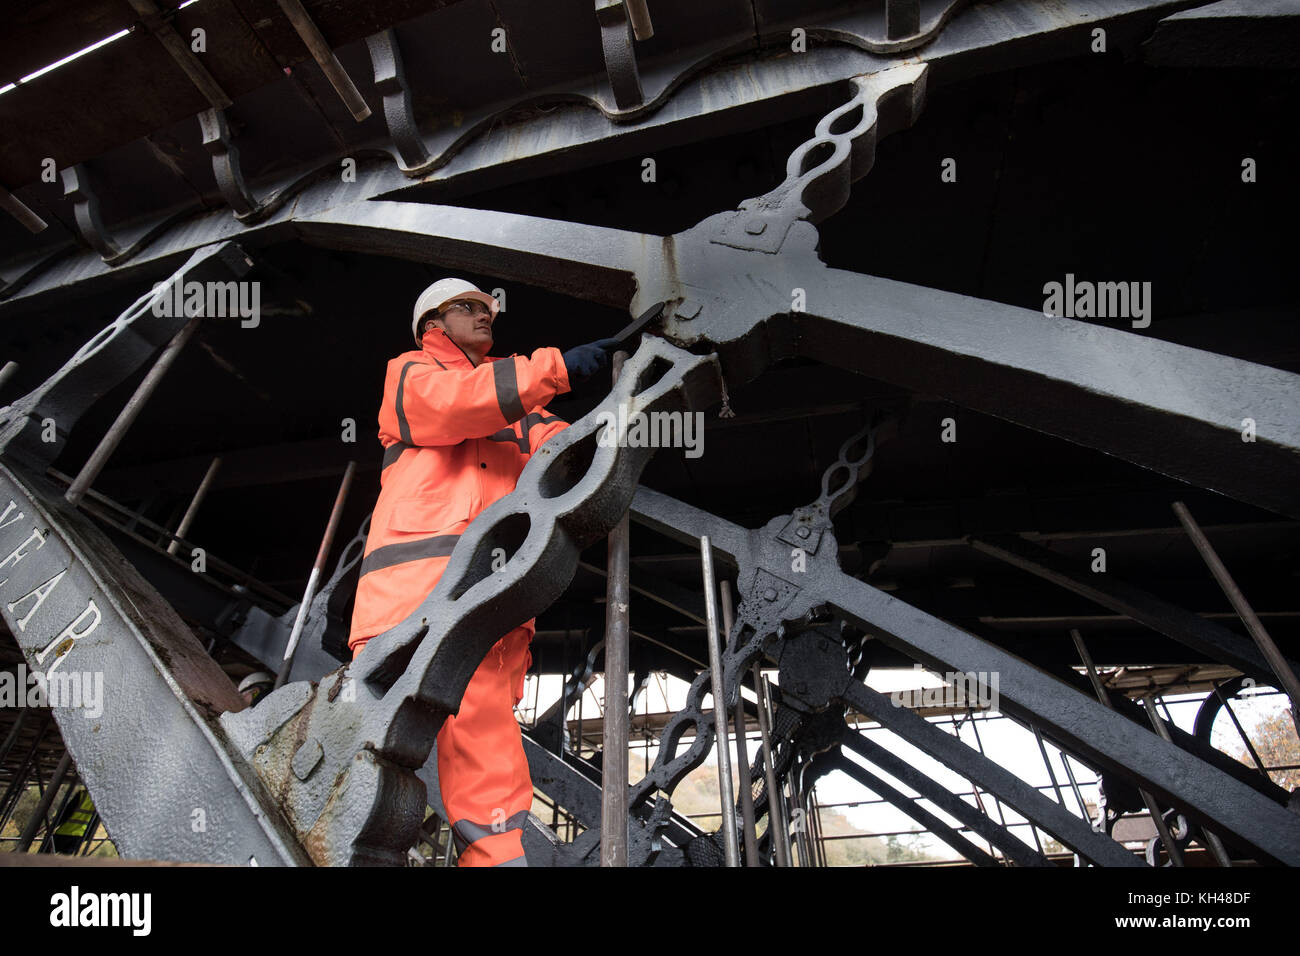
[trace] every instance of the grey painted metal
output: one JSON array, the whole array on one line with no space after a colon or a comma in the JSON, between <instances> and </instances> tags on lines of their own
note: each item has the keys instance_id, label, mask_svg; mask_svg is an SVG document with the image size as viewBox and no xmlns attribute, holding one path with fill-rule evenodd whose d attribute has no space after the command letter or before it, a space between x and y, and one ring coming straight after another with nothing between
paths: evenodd
<instances>
[{"instance_id":1,"label":"grey painted metal","mask_svg":"<svg viewBox=\"0 0 1300 956\"><path fill-rule=\"evenodd\" d=\"M1181 502L1173 502L1173 509L1220 587L1247 629L1272 672L1289 698L1292 721L1300 734L1300 679L1292 665L1283 655L1267 631L1186 505Z\"/></svg>"},{"instance_id":2,"label":"grey painted metal","mask_svg":"<svg viewBox=\"0 0 1300 956\"><path fill-rule=\"evenodd\" d=\"M792 155L788 181L772 193L746 203L739 214L724 214L701 223L697 236L671 237L666 255L663 241L655 237L658 249L644 237L631 236L620 250L599 249L602 267L591 271L586 262L563 264L541 283L550 287L565 285L588 297L608 296L611 303L626 304L634 277L639 284L638 295L647 293L646 274L662 280L670 274L669 291L689 290L690 295L674 297L682 300L668 331L680 342L719 347L723 371L732 382L756 374L770 362L793 352L791 342L798 341L805 354L824 359L831 353L843 354L855 347L893 345L903 349L888 356L889 348L876 348L866 354L882 353L881 366L900 366L899 357L908 357L907 348L921 349L915 356L925 357L924 348L938 348L949 364L943 369L943 384L961 395L971 368L981 367L982 356L963 354L961 338L946 326L940 343L927 342L919 346L888 341L892 332L906 331L897 337L908 340L907 321L920 315L943 314L942 305L950 309L948 327L957 307L968 308L971 300L934 298L934 294L910 289L880 296L881 285L872 286L876 298L864 299L892 311L889 322L865 328L855 320L847 320L845 293L852 285L855 305L864 289L852 279L839 284L837 275L828 278L815 256L813 224L836 210L842 204L849 183L869 166L874 138L914 117L923 93L922 67L908 66L853 81L855 92L853 100L829 114L819 126L819 135ZM430 235L427 226L393 236L392 251L425 259L431 252L441 258L448 253L471 265L498 254L502 246L523 247L517 256L506 255L507 267L523 275L545 273L549 265L573 252L566 247L564 256L554 255L554 234L549 237L550 246L530 233L554 225L517 216L510 221L519 234L493 234L483 227L488 217L471 215L466 234L479 233L486 241L459 236L449 240ZM365 218L361 210L351 210L335 225L318 219L310 226L297 225L307 237L312 231L317 242L343 241L357 245L369 238L367 225L358 228L349 220ZM1049 379L1039 404L1047 404L1047 398L1068 398L1079 383L1064 380L1048 358L1036 353L1016 367L1027 382L1037 375ZM733 291L715 280L714 268L732 269L731 279L759 274L773 282L755 293L733 297L734 316L712 308ZM779 594L781 606L760 615L751 608L741 610L747 626L757 633L769 624L777 627L797 595L783 586L759 589ZM388 691L388 683L407 662L406 656L419 638L391 641L385 668L370 673L371 682ZM813 281L792 288L811 290L812 299L831 300L831 309L819 304L807 316L791 313L781 280L793 277ZM1089 13L1100 17L1130 13L1150 11L1159 5L1105 3ZM1197 408L1207 432L1202 441L1202 452L1211 446L1214 429L1226 431L1223 416ZM1121 389L1111 389L1101 409L1116 413L1135 403ZM321 209L330 210L334 195L327 192L301 204L303 216L319 215ZM576 250L581 254L596 247L615 231L603 230L598 238L594 232L577 230L583 237ZM939 633L923 652L936 655L938 645L972 654L970 648L954 643L951 635ZM1142 409L1155 417L1177 415L1184 411L1142 395L1149 403ZM860 120L847 133L831 132L834 126L861 109ZM268 224L265 238L285 235L289 216ZM1261 473L1245 478L1245 493L1258 495L1265 475ZM804 169L804 165L819 147L830 147L828 159ZM1116 339L1098 352L1118 353L1131 347L1132 343ZM1285 435L1276 450L1294 458L1295 444ZM987 319L1005 313L1005 308L984 303L982 316ZM1182 467L1186 463L1169 466L1167 449L1160 449L1161 468ZM641 242L640 259L617 255L633 248ZM1292 419L1293 406L1281 407L1283 421ZM1031 698L1040 686L1029 679L1026 692ZM1060 336L1052 342L1059 347L1069 341L1069 336ZM1249 390L1252 401L1259 399L1258 387ZM1067 23L1066 29L1077 29L1084 21ZM979 395L983 399L998 403L998 396ZM698 271L688 273L679 266L691 266ZM894 637L905 645L913 638ZM909 306L904 300L910 298L920 305ZM436 678L427 678L425 684L438 684ZM599 276L598 282L588 282L593 273ZM1012 321L1008 336L1018 330ZM1086 709L1078 716L1092 719ZM879 375L877 368L860 369ZM736 660L732 670L745 665ZM1095 444L1116 454L1115 449ZM1005 41L1006 29L998 35ZM842 583L832 576L832 585ZM375 251L368 242L366 251ZM884 121L876 123L877 113ZM898 610L890 605L884 611Z\"/></svg>"},{"instance_id":3,"label":"grey painted metal","mask_svg":"<svg viewBox=\"0 0 1300 956\"><path fill-rule=\"evenodd\" d=\"M1238 67L1292 68L1300 63L1300 7L1292 0L1219 0L1172 14L1159 22L1152 36L1142 47L1143 60L1158 66L1223 68Z\"/></svg>"},{"instance_id":4,"label":"grey painted metal","mask_svg":"<svg viewBox=\"0 0 1300 956\"><path fill-rule=\"evenodd\" d=\"M743 696L738 692L732 718L734 725L738 765L741 771L739 781L740 787L741 824L746 867L759 867L753 799L751 766L748 754L747 735L747 722ZM724 633L731 634L734 626L734 618L730 582L724 578L719 583L720 606Z\"/></svg>"},{"instance_id":5,"label":"grey painted metal","mask_svg":"<svg viewBox=\"0 0 1300 956\"><path fill-rule=\"evenodd\" d=\"M391 28L367 37L366 42L373 68L375 88L383 98L384 115L389 135L397 152L400 168L409 175L417 175L429 166L431 158L420 132L414 113L410 90L406 78L396 33Z\"/></svg>"},{"instance_id":6,"label":"grey painted metal","mask_svg":"<svg viewBox=\"0 0 1300 956\"><path fill-rule=\"evenodd\" d=\"M890 699L859 683L846 686L844 697L859 711L985 789L998 795L1025 817L1095 864L1106 866L1141 866L1139 859L1104 834L1100 833L1016 776L906 708L895 708Z\"/></svg>"},{"instance_id":7,"label":"grey painted metal","mask_svg":"<svg viewBox=\"0 0 1300 956\"><path fill-rule=\"evenodd\" d=\"M730 742L727 723L730 706L724 689L716 607L716 582L709 539L705 534L699 541L705 598L707 637L709 653L713 719L718 753L718 769L722 814L722 832L727 867L739 866L734 795L731 776Z\"/></svg>"},{"instance_id":8,"label":"grey painted metal","mask_svg":"<svg viewBox=\"0 0 1300 956\"><path fill-rule=\"evenodd\" d=\"M231 105L231 99L191 49L189 44L177 32L153 0L127 0L146 27L159 41L167 52L214 109L225 109Z\"/></svg>"},{"instance_id":9,"label":"grey painted metal","mask_svg":"<svg viewBox=\"0 0 1300 956\"><path fill-rule=\"evenodd\" d=\"M625 4L635 39L639 41L643 41L652 38L654 34L654 30L647 5L645 0L625 0Z\"/></svg>"},{"instance_id":10,"label":"grey painted metal","mask_svg":"<svg viewBox=\"0 0 1300 956\"><path fill-rule=\"evenodd\" d=\"M1160 798L1183 807L1201 823L1211 823L1267 859L1282 862L1300 861L1300 828L1284 808L1196 757L1148 733L1134 734L1131 722L1004 651L840 572L832 530L825 528L817 551L809 554L806 580L814 583L802 590L789 582L780 582L783 619L797 618L815 606L825 605L839 616L934 669L1000 676L1000 710L1030 722L1041 721L1042 727L1071 750L1108 771L1127 776ZM789 518L773 518L761 531L749 532L643 487L633 501L633 517L683 543L707 532L718 550L739 563L742 582L763 574L778 581L773 570L788 567L788 547L776 537L788 524ZM856 706L862 692L855 687L846 702ZM1059 838L1063 835L1053 826L1043 826Z\"/></svg>"},{"instance_id":11,"label":"grey painted metal","mask_svg":"<svg viewBox=\"0 0 1300 956\"><path fill-rule=\"evenodd\" d=\"M1036 714L1050 734L1080 755L1149 789L1158 797L1185 808L1201 822L1209 821L1243 840L1265 858L1289 864L1300 859L1300 828L1282 807L1188 753L1148 733L1134 733L1132 723L992 645L901 604L882 594L865 595L866 586L846 578L818 586L831 604L859 626L873 630L883 641L905 647L929 661L963 673L999 673L1002 710L1032 721Z\"/></svg>"},{"instance_id":12,"label":"grey painted metal","mask_svg":"<svg viewBox=\"0 0 1300 956\"><path fill-rule=\"evenodd\" d=\"M252 263L234 243L223 243L198 249L156 291L147 292L76 352L62 368L36 389L0 411L0 452L11 461L17 458L34 467L43 468L53 461L66 444L66 437L82 415L103 393L127 378L187 324L186 316L159 315L154 304L178 283L216 281L243 275ZM55 424L54 441L43 441L47 418Z\"/></svg>"},{"instance_id":13,"label":"grey painted metal","mask_svg":"<svg viewBox=\"0 0 1300 956\"><path fill-rule=\"evenodd\" d=\"M767 805L769 821L768 829L777 867L788 867L792 864L784 802L784 789L777 779L775 772L774 736L771 725L772 706L770 686L766 675L762 674L756 661L753 668L758 694L758 707L760 726L763 738L763 755L765 771Z\"/></svg>"},{"instance_id":14,"label":"grey painted metal","mask_svg":"<svg viewBox=\"0 0 1300 956\"><path fill-rule=\"evenodd\" d=\"M276 0L279 6L307 47L312 56L355 120L359 122L369 117L371 111L317 26L299 0Z\"/></svg>"},{"instance_id":15,"label":"grey painted metal","mask_svg":"<svg viewBox=\"0 0 1300 956\"><path fill-rule=\"evenodd\" d=\"M186 536L199 508L211 487L213 481L222 461L221 456L216 456L211 462L192 498L175 532L175 539L170 542L167 548L167 553L174 555L179 547L179 540Z\"/></svg>"},{"instance_id":16,"label":"grey painted metal","mask_svg":"<svg viewBox=\"0 0 1300 956\"><path fill-rule=\"evenodd\" d=\"M602 47L609 81L617 108L624 111L639 106L644 102L633 44L633 29L624 0L595 0L595 11L600 30Z\"/></svg>"},{"instance_id":17,"label":"grey painted metal","mask_svg":"<svg viewBox=\"0 0 1300 956\"><path fill-rule=\"evenodd\" d=\"M886 0L885 9L888 38L892 40L916 34L920 31L920 21L921 17L920 0Z\"/></svg>"},{"instance_id":18,"label":"grey painted metal","mask_svg":"<svg viewBox=\"0 0 1300 956\"><path fill-rule=\"evenodd\" d=\"M1200 827L1203 841L1221 867L1231 867L1232 863L1222 842L1212 830ZM1142 697L1143 705L1156 732L1167 742L1172 743L1172 738L1164 721L1159 715L1150 697Z\"/></svg>"},{"instance_id":19,"label":"grey painted metal","mask_svg":"<svg viewBox=\"0 0 1300 956\"><path fill-rule=\"evenodd\" d=\"M972 547L1068 589L1145 625L1213 659L1230 665L1262 681L1271 682L1274 675L1269 663L1259 649L1230 629L1118 579L1114 574L1099 575L1081 569L1058 553L1014 535L968 538Z\"/></svg>"},{"instance_id":20,"label":"grey painted metal","mask_svg":"<svg viewBox=\"0 0 1300 956\"><path fill-rule=\"evenodd\" d=\"M102 221L98 197L92 184L89 170L84 163L63 168L61 172L65 196L73 205L74 220L79 236L106 261L120 254L119 247L109 234Z\"/></svg>"},{"instance_id":21,"label":"grey painted metal","mask_svg":"<svg viewBox=\"0 0 1300 956\"><path fill-rule=\"evenodd\" d=\"M240 164L238 148L234 142L224 111L214 108L199 114L199 119L203 145L212 158L212 171L222 197L240 222L247 220L260 212L260 205L245 182Z\"/></svg>"},{"instance_id":22,"label":"grey painted metal","mask_svg":"<svg viewBox=\"0 0 1300 956\"><path fill-rule=\"evenodd\" d=\"M627 809L629 713L627 694L630 643L629 620L630 606L629 575L630 565L628 520L625 513L614 526L607 540L606 614L604 651L605 671L605 706L602 733L602 761L601 866L627 867L628 823ZM619 350L612 357L612 379L616 384L628 354Z\"/></svg>"},{"instance_id":23,"label":"grey painted metal","mask_svg":"<svg viewBox=\"0 0 1300 956\"><path fill-rule=\"evenodd\" d=\"M831 769L838 770L879 796L919 824L962 856L979 867L998 867L1000 863L938 817L864 767L851 760L841 752L835 751L813 758Z\"/></svg>"},{"instance_id":24,"label":"grey painted metal","mask_svg":"<svg viewBox=\"0 0 1300 956\"><path fill-rule=\"evenodd\" d=\"M1288 797L1287 791L1254 773L1244 765L1193 734L1189 734L1174 725L1169 730L1174 741L1180 748L1193 754L1219 771L1246 785L1276 803L1285 804ZM1109 693L1111 709L1124 716L1133 724L1144 729L1148 726L1148 720L1142 708L1123 694ZM1071 670L1057 671L1057 677L1086 696L1096 697L1095 688L1087 676ZM1032 722L1022 721L1017 715L1008 715L1028 725Z\"/></svg>"},{"instance_id":25,"label":"grey painted metal","mask_svg":"<svg viewBox=\"0 0 1300 956\"><path fill-rule=\"evenodd\" d=\"M1019 866L1053 866L1040 851L1034 850L1008 830L1004 823L1000 825L989 817L954 794L950 790L871 739L849 727L844 727L842 744L919 793L923 797L985 839Z\"/></svg>"},{"instance_id":26,"label":"grey painted metal","mask_svg":"<svg viewBox=\"0 0 1300 956\"><path fill-rule=\"evenodd\" d=\"M1194 727L1194 737L1208 744L1211 740L1214 720L1220 708L1227 712L1258 772L1266 780L1271 782L1271 778L1253 743L1231 707L1228 698L1236 694L1243 685L1243 678L1236 678L1223 683L1215 682L1213 694L1205 699L1198 711Z\"/></svg>"},{"instance_id":27,"label":"grey painted metal","mask_svg":"<svg viewBox=\"0 0 1300 956\"><path fill-rule=\"evenodd\" d=\"M350 618L346 612L358 578L370 519L368 515L354 536L342 550L331 577L315 595L305 620L303 634L289 670L289 680L320 680L347 657L346 642L350 627ZM233 632L230 639L274 671L280 665L300 609L295 605L277 618L249 602L233 612L227 625Z\"/></svg>"},{"instance_id":28,"label":"grey painted metal","mask_svg":"<svg viewBox=\"0 0 1300 956\"><path fill-rule=\"evenodd\" d=\"M977 720L968 702L966 718L969 722L976 740L978 750L981 755L986 755L984 750ZM1004 826L1007 824L1001 801L994 794L994 802L1000 820ZM1040 853L1043 849L1037 829L1030 825L1030 832ZM962 723L954 720L954 733L960 737L960 730ZM972 789L979 800L978 787L973 786Z\"/></svg>"},{"instance_id":29,"label":"grey painted metal","mask_svg":"<svg viewBox=\"0 0 1300 956\"><path fill-rule=\"evenodd\" d=\"M557 172L621 155L637 155L668 136L705 120L716 136L803 114L809 94L825 92L853 77L896 66L898 59L863 50L888 48L867 35L878 21L878 40L884 41L883 12L868 7L838 14L821 28L828 40L857 46L812 47L805 55L767 57L752 63L725 63L727 57L753 43L754 37L728 38L715 50L684 65L674 64L657 82L643 109L620 116L601 79L586 85L531 93L471 116L460 128L433 132L431 152L438 171L423 180L463 191L520 179L530 162L544 161ZM1043 5L1037 0L1001 0L999 4L965 7L949 24L941 17L915 42L928 44L915 58L929 64L943 83L1076 53L1089 31L1098 24L1107 28L1112 50L1136 45L1164 13L1186 6L1186 0L1100 0L1076 6ZM224 210L196 216L188 211L167 230L162 216L135 253L134 265L174 256L210 242L242 236L249 248L283 238L287 215L253 228L241 228ZM4 264L0 271L9 282L9 304L129 274L129 270L114 270L94 255L63 256L62 249L54 255L67 261ZM325 180L304 192L304 207L319 210L330 204L385 195L408 185L407 177L396 165L358 172L358 182L345 191ZM507 112L523 104L576 98L588 100L596 110L522 125L513 137L473 138ZM719 60L724 64L709 76L709 94L688 79ZM323 167L288 172L277 182L284 187ZM633 129L611 124L615 117L638 121ZM455 152L463 152L453 170L446 165ZM782 24L772 34L788 36L788 26ZM385 142L375 142L374 150L387 149Z\"/></svg>"},{"instance_id":30,"label":"grey painted metal","mask_svg":"<svg viewBox=\"0 0 1300 956\"><path fill-rule=\"evenodd\" d=\"M1039 749L1049 776L1058 803L1064 806L1064 797L1041 734L1037 727L1031 725ZM1080 798L1079 803L1082 813L1084 810L1084 804Z\"/></svg>"},{"instance_id":31,"label":"grey painted metal","mask_svg":"<svg viewBox=\"0 0 1300 956\"><path fill-rule=\"evenodd\" d=\"M356 469L356 461L349 461L342 478L315 558L301 602L281 660L274 687L282 687L292 670L293 663L308 613L314 599L317 585L325 566Z\"/></svg>"},{"instance_id":32,"label":"grey painted metal","mask_svg":"<svg viewBox=\"0 0 1300 956\"><path fill-rule=\"evenodd\" d=\"M489 506L461 537L436 588L404 623L372 639L356 661L325 677L318 685L288 684L264 698L255 709L222 717L223 724L284 809L307 851L317 863L400 863L424 814L425 787L413 773L425 763L445 716L455 711L471 675L497 637L548 607L569 583L582 548L606 535L626 510L637 476L654 450L597 443L601 411L625 403L630 412L686 411L716 402L721 387L715 360L682 352L661 340L646 337L603 404L548 442L525 466L514 492ZM302 746L320 747L320 757L305 776L284 771ZM504 548L509 558L503 569L492 570L493 549ZM668 367L662 378L650 383L656 362Z\"/></svg>"},{"instance_id":33,"label":"grey painted metal","mask_svg":"<svg viewBox=\"0 0 1300 956\"><path fill-rule=\"evenodd\" d=\"M56 486L0 462L0 566L0 610L30 669L71 689L74 677L100 689L87 704L52 709L62 736L121 855L165 860L296 865L307 861L292 833L217 725L217 714L245 706L229 680L175 613L90 521L66 504Z\"/></svg>"},{"instance_id":34,"label":"grey painted metal","mask_svg":"<svg viewBox=\"0 0 1300 956\"><path fill-rule=\"evenodd\" d=\"M447 207L372 202L301 217L297 229L307 242L472 267L484 265L484 246L495 247L491 268L502 276L613 304L625 304L633 286L627 264L636 264L636 307L659 299L681 301L666 323L665 333L680 346L716 346L728 381L745 381L781 358L799 354L952 400L1283 513L1300 515L1300 481L1278 480L1300 471L1300 376L1087 323L1046 319L1039 313L824 267L815 254L817 234L810 224L838 209L854 174L861 175L875 137L915 115L923 85L922 67L908 66L861 80L854 100L824 116L821 133L795 152L786 184L732 213L718 214L666 242L615 230ZM1244 416L1260 422L1258 445L1247 466L1220 467ZM1148 436L1173 419L1185 424L1178 443L1152 443ZM1204 392L1163 389L1158 383L1175 374L1205 383ZM834 145L827 158L804 173L793 172L817 144ZM829 133L836 119L862 109L864 118L848 133ZM807 311L791 312L791 289L807 291ZM874 96L892 124L875 122ZM1067 404L1089 413L1062 417L1056 411ZM997 366L999 375L973 372ZM762 273L761 285L747 278Z\"/></svg>"},{"instance_id":35,"label":"grey painted metal","mask_svg":"<svg viewBox=\"0 0 1300 956\"><path fill-rule=\"evenodd\" d=\"M45 230L48 224L25 204L6 189L0 186L0 210L5 211L32 233L39 233Z\"/></svg>"},{"instance_id":36,"label":"grey painted metal","mask_svg":"<svg viewBox=\"0 0 1300 956\"><path fill-rule=\"evenodd\" d=\"M68 488L65 497L73 505L78 504L107 462L177 357L197 330L202 318L202 314L192 317L166 346L153 364Z\"/></svg>"},{"instance_id":37,"label":"grey painted metal","mask_svg":"<svg viewBox=\"0 0 1300 956\"><path fill-rule=\"evenodd\" d=\"M717 675L721 675L721 706L728 709L740 699L740 674L760 657L773 637L783 637L786 608L797 589L776 575L762 571L751 580L742 572L742 599L734 629L721 653L721 666L714 665L695 677L687 691L686 704L665 726L654 766L631 790L634 808L657 791L670 792L690 770L699 765L712 747L717 711L711 717L703 709L703 701ZM783 547L816 547L832 516L855 497L857 482L869 472L878 432L891 433L895 423L887 419L873 426L865 426L841 445L839 457L823 474L821 498L781 520L780 539ZM815 695L844 672L844 660L835 657L807 660L781 649L782 686L797 689L800 699L783 691L783 703L794 703L799 713L825 710L828 701ZM774 771L775 787L768 793L776 813L776 841L788 839L788 822L782 815L782 772ZM677 747L688 731L693 731L691 745L680 755ZM769 754L776 739L769 735L767 743ZM786 760L797 756L794 750L787 750ZM726 522L717 525L726 532ZM790 859L787 841L786 860Z\"/></svg>"},{"instance_id":38,"label":"grey painted metal","mask_svg":"<svg viewBox=\"0 0 1300 956\"><path fill-rule=\"evenodd\" d=\"M925 67L903 66L854 81L855 96L823 117L814 136L790 154L786 181L765 195L743 202L739 211L718 214L673 237L671 253L638 269L637 304L661 299L681 302L664 324L667 336L685 347L707 344L717 350L729 383L747 380L774 362L795 354L851 369L909 389L936 395L1283 513L1300 517L1300 375L1110 329L897 282L826 268L817 255L818 232L811 226L843 206L851 181L866 173L877 136L912 121L924 96ZM1259 445L1245 464L1235 450L1243 418L1259 422ZM1180 422L1178 442L1152 443L1151 434L1166 433L1170 421ZM1172 379L1197 381L1205 390L1170 390L1162 384ZM807 293L803 310L791 310L797 289ZM766 253L762 268L755 263L754 252ZM1060 407L1073 407L1077 414L1060 416Z\"/></svg>"}]
</instances>

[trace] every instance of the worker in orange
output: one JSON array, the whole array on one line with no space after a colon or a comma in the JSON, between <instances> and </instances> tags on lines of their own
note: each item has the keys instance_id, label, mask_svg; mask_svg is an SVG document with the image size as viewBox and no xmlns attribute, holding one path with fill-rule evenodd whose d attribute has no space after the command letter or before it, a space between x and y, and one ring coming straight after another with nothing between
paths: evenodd
<instances>
[{"instance_id":1,"label":"worker in orange","mask_svg":"<svg viewBox=\"0 0 1300 956\"><path fill-rule=\"evenodd\" d=\"M401 623L425 600L443 573L457 540L477 514L514 489L518 476L533 453L567 424L544 408L549 401L589 381L606 366L618 340L604 339L562 352L553 346L536 349L530 356L490 357L499 302L464 279L444 278L427 287L414 305L412 330L417 348L388 361L378 435L384 448L380 493L372 516L361 567L349 639L354 660L370 638ZM499 639L475 671L456 714L447 718L437 738L438 770L442 799L459 851L460 866L527 865L520 836L534 793L513 708L521 700L536 620L529 620Z\"/></svg>"}]
</instances>

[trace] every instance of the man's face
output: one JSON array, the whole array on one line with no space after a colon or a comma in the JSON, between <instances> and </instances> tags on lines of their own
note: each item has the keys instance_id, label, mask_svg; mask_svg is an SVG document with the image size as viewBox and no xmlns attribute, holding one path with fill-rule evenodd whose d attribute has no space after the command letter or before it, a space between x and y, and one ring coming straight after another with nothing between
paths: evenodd
<instances>
[{"instance_id":1,"label":"man's face","mask_svg":"<svg viewBox=\"0 0 1300 956\"><path fill-rule=\"evenodd\" d=\"M480 357L485 356L493 345L492 326L494 318L487 306L476 300L461 300L457 299L444 306L436 324L444 328L450 338L465 351Z\"/></svg>"}]
</instances>

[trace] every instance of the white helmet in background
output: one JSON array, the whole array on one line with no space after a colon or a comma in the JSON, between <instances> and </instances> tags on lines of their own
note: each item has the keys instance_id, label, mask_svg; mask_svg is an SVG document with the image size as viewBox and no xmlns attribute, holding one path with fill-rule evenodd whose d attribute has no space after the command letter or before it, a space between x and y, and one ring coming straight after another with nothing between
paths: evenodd
<instances>
[{"instance_id":1,"label":"white helmet in background","mask_svg":"<svg viewBox=\"0 0 1300 956\"><path fill-rule=\"evenodd\" d=\"M413 310L412 332L418 349L422 344L420 329L421 318L428 312L438 310L448 302L454 299L473 299L483 302L489 309L494 319L499 309L499 302L492 296L479 290L474 284L459 278L442 278L429 286L419 295Z\"/></svg>"}]
</instances>

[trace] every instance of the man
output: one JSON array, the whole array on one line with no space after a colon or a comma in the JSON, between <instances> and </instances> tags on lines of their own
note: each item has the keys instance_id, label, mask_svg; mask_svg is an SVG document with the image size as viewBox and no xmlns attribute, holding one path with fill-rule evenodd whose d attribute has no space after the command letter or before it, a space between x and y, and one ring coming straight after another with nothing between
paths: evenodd
<instances>
[{"instance_id":1,"label":"man","mask_svg":"<svg viewBox=\"0 0 1300 956\"><path fill-rule=\"evenodd\" d=\"M418 350L406 352L388 362L378 434L384 449L380 493L372 517L361 567L349 641L355 659L370 638L402 622L424 601L442 575L457 540L477 514L511 491L531 454L567 425L544 408L553 397L580 386L606 367L617 340L605 339L563 352L546 346L527 356L489 357L499 302L464 279L445 278L426 288L414 305L412 330ZM532 785L512 707L520 701L536 622L531 619L499 639L468 683L458 714L448 717L437 739L439 781L443 802L460 852L459 865L526 865L520 838L532 799Z\"/></svg>"}]
</instances>

